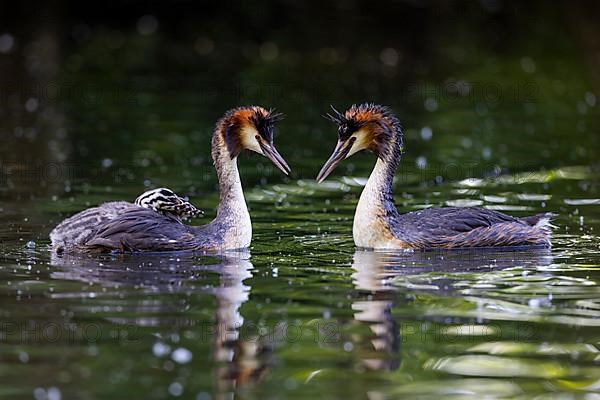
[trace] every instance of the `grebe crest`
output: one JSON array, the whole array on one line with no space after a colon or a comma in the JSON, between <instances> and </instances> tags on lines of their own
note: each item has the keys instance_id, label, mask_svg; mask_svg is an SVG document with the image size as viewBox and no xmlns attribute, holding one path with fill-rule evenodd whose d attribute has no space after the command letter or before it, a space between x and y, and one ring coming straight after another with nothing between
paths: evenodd
<instances>
[{"instance_id":1,"label":"grebe crest","mask_svg":"<svg viewBox=\"0 0 600 400\"><path fill-rule=\"evenodd\" d=\"M265 156L269 159L283 172L288 175L290 171L290 167L277 151L274 146L273 142L275 131L275 124L283 119L283 114L278 112L273 109L268 110L259 106L243 106L228 111L217 123L217 134L213 136L213 159L217 160L220 155L221 148L226 147L230 159L234 159L245 149L252 151Z\"/></svg>"},{"instance_id":2,"label":"grebe crest","mask_svg":"<svg viewBox=\"0 0 600 400\"><path fill-rule=\"evenodd\" d=\"M332 112L324 116L338 126L338 143L331 157L326 163L317 178L317 182L322 182L335 168L341 161L362 150L367 150L372 152L382 159L391 162L399 158L402 150L403 142L403 134L401 125L399 120L388 107L370 103L354 104L343 114L331 105Z\"/></svg>"}]
</instances>

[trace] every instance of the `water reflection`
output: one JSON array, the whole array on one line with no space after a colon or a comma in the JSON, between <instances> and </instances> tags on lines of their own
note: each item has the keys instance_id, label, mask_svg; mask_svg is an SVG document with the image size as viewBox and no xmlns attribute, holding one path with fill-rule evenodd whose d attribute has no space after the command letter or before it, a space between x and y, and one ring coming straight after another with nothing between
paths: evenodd
<instances>
[{"instance_id":1,"label":"water reflection","mask_svg":"<svg viewBox=\"0 0 600 400\"><path fill-rule=\"evenodd\" d=\"M217 399L232 398L234 389L256 382L263 376L270 362L270 344L261 342L257 337L241 337L240 332L245 321L239 309L249 298L251 288L245 281L253 277L249 250L208 256L186 255L138 255L96 258L52 254L52 265L61 268L51 273L52 279L84 281L88 284L117 288L120 293L128 293L128 289L139 288L147 295L142 299L125 297L124 304L128 303L133 317L112 317L106 318L113 324L157 327L156 335L160 337L168 336L162 328L193 327L201 332L201 336L211 335L212 359L214 363L214 384ZM160 294L190 294L191 292L211 294L217 301L212 325L208 330L192 318L187 311L195 306L191 296L185 301L175 302L161 299ZM215 284L206 283L208 276L216 274L219 278ZM140 316L149 313L153 316Z\"/></svg>"},{"instance_id":2,"label":"water reflection","mask_svg":"<svg viewBox=\"0 0 600 400\"><path fill-rule=\"evenodd\" d=\"M377 252L357 250L354 254L352 267L355 271L352 275L357 297L352 304L355 321L368 326L371 333L360 338L361 361L367 369L392 371L398 368L401 362L400 347L402 340L401 331L414 333L414 329L401 329L399 318L393 315L394 307L411 301L402 295L405 290L416 291L430 291L451 296L460 294L454 282L461 279L463 273L484 274L489 271L495 272L514 267L541 266L551 265L553 259L550 250L541 248L521 250L479 250L424 252ZM476 318L479 325L484 322L482 318ZM428 277L428 273L435 273L435 278ZM478 287L475 280L470 286ZM434 315L428 318L435 321Z\"/></svg>"},{"instance_id":3,"label":"water reflection","mask_svg":"<svg viewBox=\"0 0 600 400\"><path fill-rule=\"evenodd\" d=\"M394 288L388 285L382 277L385 273L386 264L377 255L378 253L363 251L355 251L353 265L355 272L351 275L359 298L353 301L354 319L359 322L368 325L372 334L362 339L362 361L367 368L374 370L396 370L400 364L400 356L399 352L401 340L399 326L392 316L392 309L395 301Z\"/></svg>"},{"instance_id":4,"label":"water reflection","mask_svg":"<svg viewBox=\"0 0 600 400\"><path fill-rule=\"evenodd\" d=\"M433 272L445 273L454 272L483 272L490 269L500 269L518 266L549 265L553 259L551 251L546 248L534 248L524 249L518 248L516 249L472 249L445 251L395 252L376 251L378 252L356 250L354 256L354 263L377 265L376 270L379 270L378 279L387 279L404 275Z\"/></svg>"}]
</instances>

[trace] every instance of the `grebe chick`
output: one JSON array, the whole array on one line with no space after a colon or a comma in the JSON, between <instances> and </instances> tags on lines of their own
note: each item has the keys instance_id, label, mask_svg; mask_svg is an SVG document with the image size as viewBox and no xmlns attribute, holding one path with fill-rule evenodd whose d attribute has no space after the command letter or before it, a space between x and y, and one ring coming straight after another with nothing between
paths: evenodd
<instances>
[{"instance_id":1,"label":"grebe chick","mask_svg":"<svg viewBox=\"0 0 600 400\"><path fill-rule=\"evenodd\" d=\"M146 191L135 200L134 204L142 207L149 208L155 211L180 220L185 220L203 216L204 212L197 208L186 199L179 196L171 190L167 188L159 188L147 191Z\"/></svg>"},{"instance_id":2,"label":"grebe chick","mask_svg":"<svg viewBox=\"0 0 600 400\"><path fill-rule=\"evenodd\" d=\"M179 218L173 218L173 213L166 213L149 208L126 202L110 202L81 212L60 223L50 234L53 248L59 253L66 252L126 252L201 250L222 250L246 248L250 245L252 233L251 221L245 200L237 165L237 158L243 149L247 149L263 155L269 159L286 175L290 172L289 166L276 149L273 143L274 125L282 118L281 114L256 106L247 106L230 110L217 122L212 139L212 156L218 177L220 201L215 219L205 226L192 226L183 224Z\"/></svg>"},{"instance_id":3,"label":"grebe chick","mask_svg":"<svg viewBox=\"0 0 600 400\"><path fill-rule=\"evenodd\" d=\"M400 161L403 142L402 128L398 119L388 107L372 104L351 105L344 114L334 110L326 116L338 126L338 143L331 156L326 162L316 178L321 183L341 161L364 149L371 151L377 156L377 162L362 192L356 210L353 225L353 238L357 247L374 249L421 249L511 246L550 246L552 226L549 222L553 214L547 213L520 218L507 215L496 211L478 208L439 208L399 214L393 202L392 189L393 178Z\"/></svg>"}]
</instances>

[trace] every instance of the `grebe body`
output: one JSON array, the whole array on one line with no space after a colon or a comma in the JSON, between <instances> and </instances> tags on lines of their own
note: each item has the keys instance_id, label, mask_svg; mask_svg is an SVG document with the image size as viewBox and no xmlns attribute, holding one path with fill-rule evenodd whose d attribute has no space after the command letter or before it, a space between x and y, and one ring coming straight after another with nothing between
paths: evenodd
<instances>
[{"instance_id":1,"label":"grebe body","mask_svg":"<svg viewBox=\"0 0 600 400\"><path fill-rule=\"evenodd\" d=\"M217 173L219 185L220 201L215 219L205 226L192 226L183 224L182 219L191 215L197 215L197 209L173 193L161 192L162 188L153 193L145 193L137 199L137 204L125 202L110 202L81 212L63 221L50 234L53 247L57 252L131 252L198 250L222 250L246 248L250 245L252 234L251 222L244 196L237 165L237 157L245 148L267 157L287 175L290 171L289 166L277 151L273 143L274 125L282 115L253 105L230 110L217 123L212 140L212 156Z\"/></svg>"},{"instance_id":2,"label":"grebe body","mask_svg":"<svg viewBox=\"0 0 600 400\"><path fill-rule=\"evenodd\" d=\"M393 178L400 161L403 142L402 128L398 119L387 107L373 104L352 105L344 114L335 110L327 117L338 125L338 143L332 155L322 168L317 178L319 182L323 181L341 161L362 150L369 150L376 154L378 159L358 202L353 223L353 238L357 247L373 249L419 249L518 246L550 246L552 227L550 220L553 214L547 213L521 218L511 216L497 211L479 208L435 208L400 214L394 205L392 193Z\"/></svg>"}]
</instances>

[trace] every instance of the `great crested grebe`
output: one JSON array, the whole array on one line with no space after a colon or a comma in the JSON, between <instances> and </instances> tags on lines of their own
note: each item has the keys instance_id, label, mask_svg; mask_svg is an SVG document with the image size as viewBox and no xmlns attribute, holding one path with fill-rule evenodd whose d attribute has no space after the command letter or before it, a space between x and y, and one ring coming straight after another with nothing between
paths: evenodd
<instances>
[{"instance_id":1,"label":"great crested grebe","mask_svg":"<svg viewBox=\"0 0 600 400\"><path fill-rule=\"evenodd\" d=\"M291 170L273 144L274 124L282 118L282 114L256 106L247 106L230 110L218 121L212 139L212 156L219 181L220 201L215 219L205 226L190 226L182 223L180 210L175 214L161 206L157 209L144 202L144 194L138 199L142 206L124 201L107 203L83 211L63 221L50 234L53 247L57 252L99 252L209 250L243 249L250 245L252 233L251 222L243 192L237 165L237 157L244 148L268 157L286 176Z\"/></svg>"},{"instance_id":2,"label":"great crested grebe","mask_svg":"<svg viewBox=\"0 0 600 400\"><path fill-rule=\"evenodd\" d=\"M521 246L550 246L552 227L550 220L553 214L547 213L519 218L495 211L478 208L437 208L399 214L393 202L392 189L393 178L400 161L403 142L403 135L400 122L390 109L384 106L366 103L352 106L343 114L333 108L333 112L326 117L338 125L338 143L331 156L326 162L316 178L321 183L342 160L364 149L372 151L378 158L374 168L360 197L356 210L353 225L353 237L357 247L374 249L416 249Z\"/></svg>"}]
</instances>

